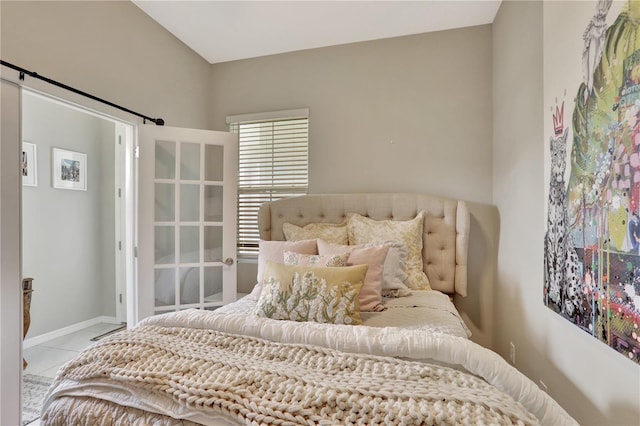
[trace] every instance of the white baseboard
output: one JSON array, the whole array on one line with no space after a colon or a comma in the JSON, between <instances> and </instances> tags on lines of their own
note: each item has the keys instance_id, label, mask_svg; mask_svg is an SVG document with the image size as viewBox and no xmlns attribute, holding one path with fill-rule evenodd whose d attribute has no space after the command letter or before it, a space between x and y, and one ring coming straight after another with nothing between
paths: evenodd
<instances>
[{"instance_id":1,"label":"white baseboard","mask_svg":"<svg viewBox=\"0 0 640 426\"><path fill-rule=\"evenodd\" d=\"M100 323L119 324L121 323L114 317L105 316L102 316L71 325L66 327L33 337L27 338L23 341L23 349L29 348L68 334L75 332Z\"/></svg>"}]
</instances>

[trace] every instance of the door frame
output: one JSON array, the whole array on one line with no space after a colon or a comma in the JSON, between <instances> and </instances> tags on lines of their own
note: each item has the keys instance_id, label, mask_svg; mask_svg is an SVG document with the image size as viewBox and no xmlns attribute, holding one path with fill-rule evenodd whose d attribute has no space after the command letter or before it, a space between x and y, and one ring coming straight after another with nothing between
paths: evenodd
<instances>
[{"instance_id":1,"label":"door frame","mask_svg":"<svg viewBox=\"0 0 640 426\"><path fill-rule=\"evenodd\" d=\"M129 313L135 311L135 305L129 306L129 300L136 300L130 296L136 289L135 276L134 236L136 218L134 206L135 194L134 178L135 180L134 155L136 142L134 138L136 125L107 115L47 94L24 87L22 91L70 109L93 116L111 123L114 127L114 133L113 148L115 152L114 178L115 192L113 196L115 200L115 223L113 239L114 244L115 276L115 294L113 300L116 308L115 317L118 322L127 322ZM129 319L128 323L133 324L137 323Z\"/></svg>"},{"instance_id":2,"label":"door frame","mask_svg":"<svg viewBox=\"0 0 640 426\"><path fill-rule=\"evenodd\" d=\"M116 312L116 320L123 323L134 324L135 312L135 228L136 217L135 210L135 163L134 159L136 143L134 136L134 127L120 122L115 122L116 139L115 152L115 187L116 191L115 214L116 230L115 234L116 288L115 300Z\"/></svg>"}]
</instances>

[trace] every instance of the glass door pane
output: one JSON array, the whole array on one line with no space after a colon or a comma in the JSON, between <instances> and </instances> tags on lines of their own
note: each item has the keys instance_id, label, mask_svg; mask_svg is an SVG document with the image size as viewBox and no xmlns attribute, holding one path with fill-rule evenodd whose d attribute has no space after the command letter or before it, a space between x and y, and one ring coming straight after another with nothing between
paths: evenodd
<instances>
[{"instance_id":1,"label":"glass door pane","mask_svg":"<svg viewBox=\"0 0 640 426\"><path fill-rule=\"evenodd\" d=\"M200 180L201 173L200 166L200 152L201 148L199 144L193 143L182 143L181 148L180 176L182 180Z\"/></svg>"},{"instance_id":2,"label":"glass door pane","mask_svg":"<svg viewBox=\"0 0 640 426\"><path fill-rule=\"evenodd\" d=\"M199 215L200 211L200 203L201 197L200 195L201 185L195 184L182 184L180 189L181 193L181 201L180 205L181 217L181 222L198 222L200 219Z\"/></svg>"},{"instance_id":3,"label":"glass door pane","mask_svg":"<svg viewBox=\"0 0 640 426\"><path fill-rule=\"evenodd\" d=\"M206 301L211 302L222 302L223 298L223 272L222 267L217 266L215 267L208 267L204 269L204 297Z\"/></svg>"},{"instance_id":4,"label":"glass door pane","mask_svg":"<svg viewBox=\"0 0 640 426\"><path fill-rule=\"evenodd\" d=\"M171 183L155 183L155 222L174 221L175 219L175 184Z\"/></svg>"},{"instance_id":5,"label":"glass door pane","mask_svg":"<svg viewBox=\"0 0 640 426\"><path fill-rule=\"evenodd\" d=\"M224 162L224 147L217 145L209 145L205 147L205 180L213 182L222 182L223 180L225 163Z\"/></svg>"},{"instance_id":6,"label":"glass door pane","mask_svg":"<svg viewBox=\"0 0 640 426\"><path fill-rule=\"evenodd\" d=\"M206 185L204 189L204 209L205 221L212 222L223 222L223 211L224 213L223 204L223 187L219 185L214 186L212 185Z\"/></svg>"},{"instance_id":7,"label":"glass door pane","mask_svg":"<svg viewBox=\"0 0 640 426\"><path fill-rule=\"evenodd\" d=\"M176 155L176 144L172 141L161 141L159 140L155 142L155 177L159 179L171 179L175 178L175 173L176 165L175 167Z\"/></svg>"}]
</instances>

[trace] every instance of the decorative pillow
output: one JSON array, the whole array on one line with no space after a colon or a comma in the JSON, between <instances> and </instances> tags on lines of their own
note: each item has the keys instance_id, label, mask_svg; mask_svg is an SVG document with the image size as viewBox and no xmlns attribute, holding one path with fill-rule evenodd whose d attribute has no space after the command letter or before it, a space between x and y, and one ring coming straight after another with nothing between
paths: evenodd
<instances>
[{"instance_id":1,"label":"decorative pillow","mask_svg":"<svg viewBox=\"0 0 640 426\"><path fill-rule=\"evenodd\" d=\"M358 296L363 284L368 267L364 265L345 267L309 267L285 265L267 262L264 273L263 289L255 309L256 315L273 319L355 325L361 324L360 311Z\"/></svg>"},{"instance_id":2,"label":"decorative pillow","mask_svg":"<svg viewBox=\"0 0 640 426\"><path fill-rule=\"evenodd\" d=\"M338 253L343 253L348 256L347 265L360 265L364 264L369 266L365 279L364 284L359 296L360 308L362 312L369 311L381 311L385 309L382 303L382 283L384 275L384 267L389 247L384 244L372 245L367 247L363 246L353 246L332 244L320 239L317 242L320 255L328 255Z\"/></svg>"},{"instance_id":3,"label":"decorative pillow","mask_svg":"<svg viewBox=\"0 0 640 426\"><path fill-rule=\"evenodd\" d=\"M250 294L256 301L260 294L262 286L264 268L267 261L272 261L278 263L284 263L284 252L288 251L306 254L317 254L316 239L292 242L284 241L270 241L260 240L259 243L258 269L257 274L257 283Z\"/></svg>"},{"instance_id":4,"label":"decorative pillow","mask_svg":"<svg viewBox=\"0 0 640 426\"><path fill-rule=\"evenodd\" d=\"M395 298L412 295L410 289L404 284L407 279L408 275L406 271L406 262L408 255L408 247L402 243L389 241L384 243L389 246L389 251L385 260L384 269L384 273L382 289L382 296Z\"/></svg>"},{"instance_id":5,"label":"decorative pillow","mask_svg":"<svg viewBox=\"0 0 640 426\"><path fill-rule=\"evenodd\" d=\"M388 251L384 259L381 292L382 297L396 297L409 296L411 292L404 282L407 278L406 267L406 261L408 254L408 248L403 244L389 241L382 244L388 247ZM352 252L353 249L360 249L380 246L380 243L369 243L361 245L355 245L349 246L333 244L319 239L317 242L319 253L323 254ZM363 295L367 287L367 279L365 279L365 286L361 292L360 298L361 306L361 311L367 311L363 306L367 304L363 302ZM371 272L371 264L367 278ZM361 262L354 262L355 265ZM351 262L352 258L347 261Z\"/></svg>"},{"instance_id":6,"label":"decorative pillow","mask_svg":"<svg viewBox=\"0 0 640 426\"><path fill-rule=\"evenodd\" d=\"M341 267L347 266L347 260L349 257L348 253L341 254L315 255L302 254L293 252L286 251L284 254L284 265L305 266Z\"/></svg>"},{"instance_id":7,"label":"decorative pillow","mask_svg":"<svg viewBox=\"0 0 640 426\"><path fill-rule=\"evenodd\" d=\"M429 281L423 270L422 250L423 246L422 236L423 232L424 212L421 211L414 219L405 221L383 220L378 221L353 213L349 215L347 225L349 240L349 244L355 245L376 242L392 241L401 242L408 247L408 255L406 263L408 277L405 283L410 289L430 289Z\"/></svg>"},{"instance_id":8,"label":"decorative pillow","mask_svg":"<svg viewBox=\"0 0 640 426\"><path fill-rule=\"evenodd\" d=\"M347 227L346 223L341 224L325 223L312 223L302 227L289 223L283 223L283 232L287 241L293 241L313 239L323 239L323 240L338 244L348 244L348 240Z\"/></svg>"}]
</instances>

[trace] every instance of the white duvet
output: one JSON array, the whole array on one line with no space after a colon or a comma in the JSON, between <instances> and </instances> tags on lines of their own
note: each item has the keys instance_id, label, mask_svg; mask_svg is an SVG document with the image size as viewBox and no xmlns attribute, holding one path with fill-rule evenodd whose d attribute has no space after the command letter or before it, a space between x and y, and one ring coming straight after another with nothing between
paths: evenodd
<instances>
[{"instance_id":1,"label":"white duvet","mask_svg":"<svg viewBox=\"0 0 640 426\"><path fill-rule=\"evenodd\" d=\"M448 296L439 291L429 290L413 290L411 295L397 298L383 298L383 304L386 310L374 312L360 312L363 325L373 327L399 327L413 329L420 329L426 332L436 332L463 337L470 337L471 333ZM216 310L217 313L234 314L244 314L249 315L255 311L257 299L249 295Z\"/></svg>"},{"instance_id":2,"label":"white duvet","mask_svg":"<svg viewBox=\"0 0 640 426\"><path fill-rule=\"evenodd\" d=\"M531 381L503 360L499 355L476 344L465 338L421 330L405 329L392 327L378 328L363 326L349 326L279 321L240 314L225 314L196 310L188 310L180 312L155 316L142 321L140 325L151 325L169 327L182 327L219 330L228 333L246 335L271 341L322 346L350 353L363 353L436 363L465 370L483 379L520 403L544 425L577 424L558 404ZM156 401L143 400L123 387L107 385L90 387L82 387L72 380L58 377L45 401L43 413L56 398L68 395L80 395L93 397L160 414L169 414L176 408ZM208 424L221 424L214 421Z\"/></svg>"}]
</instances>

